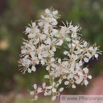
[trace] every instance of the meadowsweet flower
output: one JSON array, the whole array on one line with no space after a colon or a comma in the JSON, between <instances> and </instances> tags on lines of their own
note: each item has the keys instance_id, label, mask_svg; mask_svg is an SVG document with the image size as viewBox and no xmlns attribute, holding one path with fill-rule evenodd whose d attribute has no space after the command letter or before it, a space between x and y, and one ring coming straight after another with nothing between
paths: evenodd
<instances>
[{"instance_id":1,"label":"meadowsweet flower","mask_svg":"<svg viewBox=\"0 0 103 103\"><path fill-rule=\"evenodd\" d=\"M62 87L56 92L55 90L55 93L53 97L52 98L53 102L58 96L59 98L60 92L61 92L65 89Z\"/></svg>"},{"instance_id":2,"label":"meadowsweet flower","mask_svg":"<svg viewBox=\"0 0 103 103\"><path fill-rule=\"evenodd\" d=\"M34 96L34 99L31 100L37 100L38 98L38 94L42 92L44 93L44 96L52 95L52 98L50 98L54 101L60 94L64 89L64 87L60 87L64 80L64 85L68 87L72 87L74 89L76 88L76 84L84 84L86 87L89 83L88 79L92 79L92 77L93 76L89 75L89 71L88 67L84 67L84 64L90 62L88 61L92 58L98 58L99 54L101 54L101 51L99 51L99 47L96 46L96 44L92 45L91 45L86 41L81 38L81 34L77 32L81 29L80 28L79 26L73 26L72 22L70 22L70 23L66 21L66 25L63 21L63 26L60 26L60 29L57 29L57 23L58 25L57 19L59 18L58 11L53 9L46 9L44 15L41 15L41 19L36 22L32 22L28 27L26 27L25 33L28 37L28 40L23 39L23 44L21 47L21 51L19 63L20 69L23 74L25 74L26 70L28 73L35 72L39 68L35 67L40 64L46 67L45 70L47 70L47 74L44 75L44 79L45 77L48 81L48 83L42 83L42 86L37 86L37 84L34 84L33 87L34 90L33 91L29 91L30 93L30 95ZM66 49L62 52L65 56L64 60L58 57L55 57L55 55L57 48L61 48L64 42L65 42L66 46L64 48Z\"/></svg>"},{"instance_id":3,"label":"meadowsweet flower","mask_svg":"<svg viewBox=\"0 0 103 103\"><path fill-rule=\"evenodd\" d=\"M37 100L38 98L38 94L42 92L42 88L36 86L38 85L34 84L33 87L35 90L33 91L29 91L30 93L30 95L34 96L34 99L31 100Z\"/></svg>"}]
</instances>

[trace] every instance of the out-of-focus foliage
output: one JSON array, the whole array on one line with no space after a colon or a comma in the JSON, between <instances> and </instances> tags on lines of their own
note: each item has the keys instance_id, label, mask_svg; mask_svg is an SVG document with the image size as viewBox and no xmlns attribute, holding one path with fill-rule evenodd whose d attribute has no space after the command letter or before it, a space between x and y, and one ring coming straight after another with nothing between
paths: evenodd
<instances>
[{"instance_id":1,"label":"out-of-focus foliage","mask_svg":"<svg viewBox=\"0 0 103 103\"><path fill-rule=\"evenodd\" d=\"M66 20L70 22L72 20L75 25L79 24L82 28L81 33L83 34L83 38L84 38L91 43L93 43L97 42L97 45L101 45L101 50L103 50L103 42L102 44L103 38L103 31L102 27L103 23L103 0L6 0L7 4L4 11L0 14L0 92L5 92L9 91L13 89L18 90L21 88L30 88L30 84L36 82L40 83L40 81L44 81L43 76L45 72L41 66L38 66L38 72L36 75L35 73L23 75L20 73L17 61L19 60L20 48L22 44L22 38L28 38L22 33L25 29L25 26L32 21L34 21L40 18L40 16L44 11L44 9L53 6L53 8L58 10L61 16L61 18L57 21L59 21L59 25L62 25L61 20L66 21ZM101 56L99 61L93 61L93 63L91 63L91 73L95 76L99 75L103 70L103 66L102 61L103 61L102 56ZM62 53L62 49L60 52L59 49L57 55L59 55L63 56Z\"/></svg>"}]
</instances>

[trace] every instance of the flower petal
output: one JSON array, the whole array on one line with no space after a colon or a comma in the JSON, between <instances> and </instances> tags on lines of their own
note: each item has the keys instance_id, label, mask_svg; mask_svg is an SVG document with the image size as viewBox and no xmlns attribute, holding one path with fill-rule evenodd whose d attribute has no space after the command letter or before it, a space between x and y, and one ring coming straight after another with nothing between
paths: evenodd
<instances>
[{"instance_id":1,"label":"flower petal","mask_svg":"<svg viewBox=\"0 0 103 103\"><path fill-rule=\"evenodd\" d=\"M64 89L62 86L59 90L59 92L62 92Z\"/></svg>"},{"instance_id":2,"label":"flower petal","mask_svg":"<svg viewBox=\"0 0 103 103\"><path fill-rule=\"evenodd\" d=\"M48 14L50 13L50 10L49 9L45 9L45 13Z\"/></svg>"},{"instance_id":3,"label":"flower petal","mask_svg":"<svg viewBox=\"0 0 103 103\"><path fill-rule=\"evenodd\" d=\"M56 98L56 96L53 96L52 98L53 102Z\"/></svg>"},{"instance_id":4,"label":"flower petal","mask_svg":"<svg viewBox=\"0 0 103 103\"><path fill-rule=\"evenodd\" d=\"M56 92L56 89L54 88L51 90L54 92Z\"/></svg>"},{"instance_id":5,"label":"flower petal","mask_svg":"<svg viewBox=\"0 0 103 103\"><path fill-rule=\"evenodd\" d=\"M34 89L37 89L37 84L35 84L33 85Z\"/></svg>"},{"instance_id":6,"label":"flower petal","mask_svg":"<svg viewBox=\"0 0 103 103\"><path fill-rule=\"evenodd\" d=\"M31 73L31 69L29 67L28 69L28 73Z\"/></svg>"},{"instance_id":7,"label":"flower petal","mask_svg":"<svg viewBox=\"0 0 103 103\"><path fill-rule=\"evenodd\" d=\"M36 67L34 66L33 65L31 69L34 73L36 71Z\"/></svg>"},{"instance_id":8,"label":"flower petal","mask_svg":"<svg viewBox=\"0 0 103 103\"><path fill-rule=\"evenodd\" d=\"M64 84L67 85L69 84L69 81L65 81Z\"/></svg>"}]
</instances>

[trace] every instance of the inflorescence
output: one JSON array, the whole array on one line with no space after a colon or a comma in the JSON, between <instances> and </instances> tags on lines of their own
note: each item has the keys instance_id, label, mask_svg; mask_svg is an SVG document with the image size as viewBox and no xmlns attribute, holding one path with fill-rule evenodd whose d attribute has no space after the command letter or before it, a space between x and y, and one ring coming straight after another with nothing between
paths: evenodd
<instances>
[{"instance_id":1,"label":"inflorescence","mask_svg":"<svg viewBox=\"0 0 103 103\"><path fill-rule=\"evenodd\" d=\"M44 94L45 96L50 95L52 95L52 100L55 100L60 94L64 89L64 87L60 87L60 85L63 81L67 88L68 87L76 88L76 84L83 84L87 86L89 82L88 83L88 79L92 79L92 77L93 76L89 75L89 71L88 67L83 67L84 63L88 63L91 58L95 58L97 59L99 54L101 54L101 51L99 51L99 47L96 46L96 44L92 45L91 45L86 41L81 38L81 34L77 31L81 30L79 26L74 26L73 27L72 22L66 22L66 25L63 21L63 26L60 26L59 30L57 27L58 22L57 21L58 17L59 19L58 11L56 10L50 9L46 9L45 11L45 15L41 15L41 19L35 22L32 22L27 28L26 26L25 34L27 35L28 39L28 40L23 39L23 46L21 46L21 51L19 63L19 66L21 66L21 69L20 69L23 74L25 74L26 71L30 73L32 72L36 72L36 65L42 64L40 65L45 66L46 66L45 70L49 73L45 75L44 78L48 79L49 85L48 85L44 82L40 87L35 84L33 86L34 90L33 91L29 91L30 93L30 95L34 96L34 99L32 100L37 100L38 98L38 93L44 92ZM62 53L67 57L64 59L58 58L60 57L55 58L55 53L57 48L62 46L64 41L65 43L66 41L66 50Z\"/></svg>"}]
</instances>

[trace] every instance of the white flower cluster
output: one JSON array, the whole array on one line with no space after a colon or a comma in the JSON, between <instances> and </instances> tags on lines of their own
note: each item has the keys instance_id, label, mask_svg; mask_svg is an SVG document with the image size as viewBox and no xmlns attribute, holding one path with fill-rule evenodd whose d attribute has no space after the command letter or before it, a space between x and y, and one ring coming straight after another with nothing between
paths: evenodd
<instances>
[{"instance_id":1,"label":"white flower cluster","mask_svg":"<svg viewBox=\"0 0 103 103\"><path fill-rule=\"evenodd\" d=\"M21 58L19 61L20 66L22 66L21 70L24 74L27 70L30 74L33 70L33 72L36 72L36 65L41 64L42 66L46 66L46 70L48 71L48 74L45 75L44 78L48 79L49 83L49 87L45 82L42 84L42 87L38 87L37 84L35 84L33 85L34 91L30 91L30 95L32 95L36 98L33 99L36 100L38 99L38 93L44 92L44 94L45 96L50 95L52 95L52 100L55 100L60 94L64 89L64 87L60 87L59 85L64 81L64 84L68 87L76 88L76 84L83 84L87 86L89 82L88 81L87 79L92 79L92 76L88 74L90 72L89 71L88 67L83 67L84 63L88 63L91 58L98 58L98 54L101 54L101 50L100 52L97 46L96 48L96 44L92 45L92 46L81 38L81 35L77 32L80 30L79 26L73 26L72 23L70 23L66 22L66 24L62 23L65 25L60 27L60 30L56 29L58 24L57 20L59 16L58 15L58 11L56 10L46 9L45 12L45 16L41 15L41 19L36 22L32 22L32 24L27 27L25 31L25 35L26 33L28 37L28 41L24 39L23 45L21 48L21 55L20 53ZM66 42L67 46L65 49L66 49L63 53L66 57L65 59L57 58L53 57L55 56L56 48L62 46L63 42Z\"/></svg>"}]
</instances>

